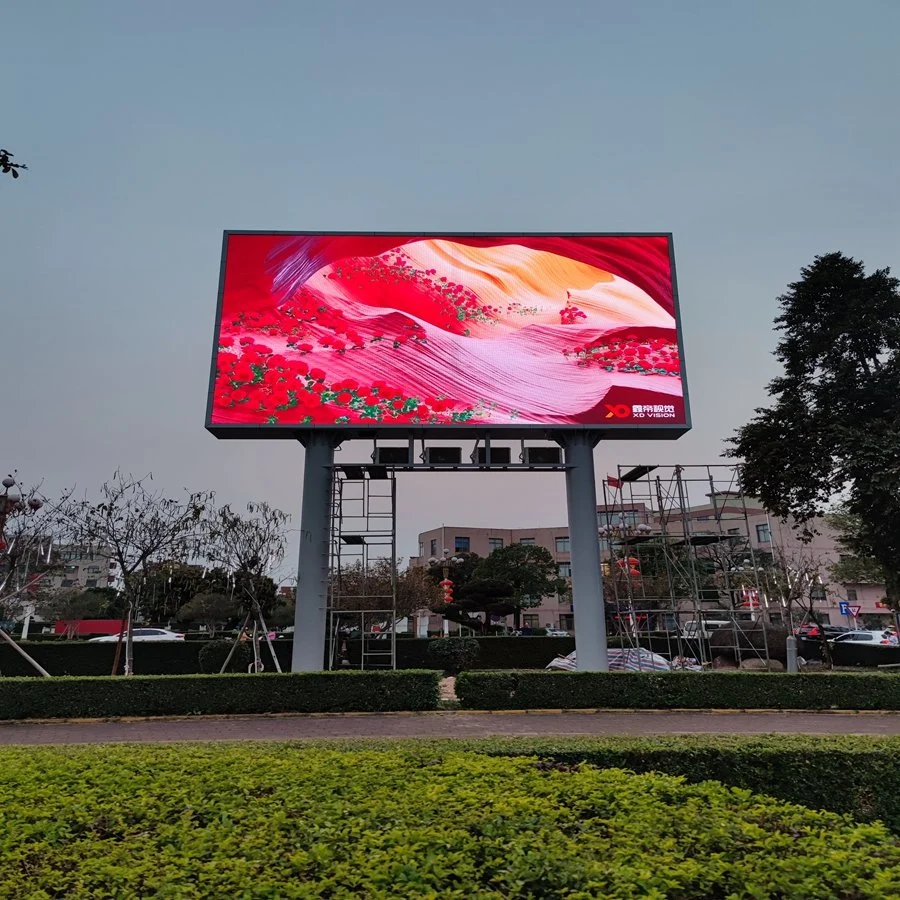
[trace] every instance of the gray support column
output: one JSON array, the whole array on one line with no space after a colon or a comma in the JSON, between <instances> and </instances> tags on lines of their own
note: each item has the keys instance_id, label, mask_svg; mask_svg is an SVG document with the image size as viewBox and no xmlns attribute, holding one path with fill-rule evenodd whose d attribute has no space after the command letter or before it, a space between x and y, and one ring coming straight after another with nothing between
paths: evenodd
<instances>
[{"instance_id":1,"label":"gray support column","mask_svg":"<svg viewBox=\"0 0 900 900\"><path fill-rule=\"evenodd\" d=\"M565 449L566 479L576 650L578 671L609 671L605 612L597 517L596 489L593 450L598 440L590 433L571 433L559 439Z\"/></svg>"},{"instance_id":2,"label":"gray support column","mask_svg":"<svg viewBox=\"0 0 900 900\"><path fill-rule=\"evenodd\" d=\"M300 540L292 659L291 670L295 672L322 671L325 652L330 529L331 478L334 457L335 441L327 434L311 435L304 440L305 455L300 530Z\"/></svg>"}]
</instances>

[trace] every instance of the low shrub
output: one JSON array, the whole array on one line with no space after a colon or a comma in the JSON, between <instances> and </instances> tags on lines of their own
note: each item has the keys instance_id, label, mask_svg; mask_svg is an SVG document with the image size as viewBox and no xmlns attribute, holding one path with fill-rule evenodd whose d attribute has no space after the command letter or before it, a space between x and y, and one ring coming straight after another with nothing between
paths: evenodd
<instances>
[{"instance_id":1,"label":"low shrub","mask_svg":"<svg viewBox=\"0 0 900 900\"><path fill-rule=\"evenodd\" d=\"M471 668L478 658L480 649L478 640L470 638L439 638L429 642L427 653L430 662L442 669L448 675L458 675L461 671Z\"/></svg>"},{"instance_id":2,"label":"low shrub","mask_svg":"<svg viewBox=\"0 0 900 900\"><path fill-rule=\"evenodd\" d=\"M247 672L249 666L253 659L253 652L248 642L229 640L212 640L204 643L198 654L198 662L201 673L208 674L216 674L220 673L225 662L231 653L227 672Z\"/></svg>"},{"instance_id":3,"label":"low shrub","mask_svg":"<svg viewBox=\"0 0 900 900\"><path fill-rule=\"evenodd\" d=\"M660 772L698 782L711 779L810 807L851 815L859 821L883 820L892 831L900 833L900 805L895 801L900 794L900 737L819 735L813 741L807 735L680 735L645 737L526 738L510 737L452 741L453 748L499 756L535 756L568 766L583 762L603 768L622 768L638 772ZM423 754L433 754L452 742L419 742L414 749ZM405 748L405 742L391 742L392 749Z\"/></svg>"},{"instance_id":4,"label":"low shrub","mask_svg":"<svg viewBox=\"0 0 900 900\"><path fill-rule=\"evenodd\" d=\"M880 674L831 673L797 675L742 672L678 673L623 672L609 673L581 672L465 672L456 681L456 693L462 707L472 709L539 709L543 708L728 709L829 709L900 710L900 678Z\"/></svg>"},{"instance_id":5,"label":"low shrub","mask_svg":"<svg viewBox=\"0 0 900 900\"><path fill-rule=\"evenodd\" d=\"M6 896L14 896L24 872L32 896L323 897L415 898L600 897L724 897L881 898L900 895L900 843L880 824L864 824L714 783L690 784L671 776L579 767L567 772L529 758L500 758L461 752L346 751L294 746L203 745L4 750L0 799L5 819L1 859Z\"/></svg>"},{"instance_id":6,"label":"low shrub","mask_svg":"<svg viewBox=\"0 0 900 900\"><path fill-rule=\"evenodd\" d=\"M244 714L290 712L399 711L429 710L437 708L439 692L439 674L434 671L333 672L286 674L166 676L137 676L112 678L64 677L46 679L0 678L0 719L57 718L214 714Z\"/></svg>"}]
</instances>

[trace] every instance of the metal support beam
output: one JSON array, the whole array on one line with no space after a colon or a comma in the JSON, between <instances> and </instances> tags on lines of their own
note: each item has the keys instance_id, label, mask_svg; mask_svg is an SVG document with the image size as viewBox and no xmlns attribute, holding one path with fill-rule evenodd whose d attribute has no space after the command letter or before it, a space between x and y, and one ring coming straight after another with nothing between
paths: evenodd
<instances>
[{"instance_id":1,"label":"metal support beam","mask_svg":"<svg viewBox=\"0 0 900 900\"><path fill-rule=\"evenodd\" d=\"M298 572L291 671L297 672L323 671L326 633L328 569L329 562L331 481L336 440L328 434L311 435L304 440L305 452Z\"/></svg>"},{"instance_id":2,"label":"metal support beam","mask_svg":"<svg viewBox=\"0 0 900 900\"><path fill-rule=\"evenodd\" d=\"M598 438L589 433L573 433L560 437L559 441L565 449L567 502L568 512L577 667L579 671L609 671L605 610L597 518L596 489L593 450Z\"/></svg>"}]
</instances>

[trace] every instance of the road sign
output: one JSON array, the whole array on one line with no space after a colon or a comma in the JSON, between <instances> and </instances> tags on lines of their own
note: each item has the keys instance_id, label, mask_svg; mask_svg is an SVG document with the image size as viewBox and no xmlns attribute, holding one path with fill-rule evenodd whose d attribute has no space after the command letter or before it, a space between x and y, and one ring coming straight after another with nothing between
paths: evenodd
<instances>
[{"instance_id":1,"label":"road sign","mask_svg":"<svg viewBox=\"0 0 900 900\"><path fill-rule=\"evenodd\" d=\"M839 601L839 611L840 615L847 616L851 616L850 605L848 601Z\"/></svg>"},{"instance_id":2,"label":"road sign","mask_svg":"<svg viewBox=\"0 0 900 900\"><path fill-rule=\"evenodd\" d=\"M861 610L861 605L850 605L849 608L850 615L855 618L858 617Z\"/></svg>"}]
</instances>

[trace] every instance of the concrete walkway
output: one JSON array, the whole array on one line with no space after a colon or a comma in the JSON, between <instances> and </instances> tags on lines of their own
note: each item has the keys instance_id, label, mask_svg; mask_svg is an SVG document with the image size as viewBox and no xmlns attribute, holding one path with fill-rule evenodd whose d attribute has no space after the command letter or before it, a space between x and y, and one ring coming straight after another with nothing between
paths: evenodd
<instances>
[{"instance_id":1,"label":"concrete walkway","mask_svg":"<svg viewBox=\"0 0 900 900\"><path fill-rule=\"evenodd\" d=\"M659 711L536 711L524 713L437 712L413 714L370 714L302 715L54 722L0 722L0 745L138 742L280 740L375 738L472 738L496 736L580 736L695 734L768 734L772 733L817 735L838 734L900 735L900 713L728 712Z\"/></svg>"}]
</instances>

